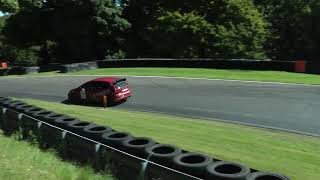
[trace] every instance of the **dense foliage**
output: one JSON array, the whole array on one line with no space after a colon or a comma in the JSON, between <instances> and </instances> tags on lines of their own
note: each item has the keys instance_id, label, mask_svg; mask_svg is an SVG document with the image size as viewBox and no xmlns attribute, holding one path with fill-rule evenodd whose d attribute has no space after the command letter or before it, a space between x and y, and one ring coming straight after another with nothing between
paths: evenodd
<instances>
[{"instance_id":1,"label":"dense foliage","mask_svg":"<svg viewBox=\"0 0 320 180\"><path fill-rule=\"evenodd\" d=\"M267 28L270 33L265 43L265 50L270 58L284 60L288 59L291 60L298 58L305 58L309 56L307 51L310 51L310 40L307 32L309 27L308 22L310 15L311 10L309 5L306 0L255 0L258 7L264 15L266 22L270 24Z\"/></svg>"},{"instance_id":2,"label":"dense foliage","mask_svg":"<svg viewBox=\"0 0 320 180\"><path fill-rule=\"evenodd\" d=\"M142 42L142 46L138 52L142 52L138 56L164 57L187 57L232 58L259 58L263 57L263 52L262 47L265 37L264 21L262 16L257 10L250 0L210 0L169 1L136 0L127 2L128 6L125 6L124 12L125 16L133 26L130 36L136 36L130 44L136 44L137 41Z\"/></svg>"},{"instance_id":3,"label":"dense foliage","mask_svg":"<svg viewBox=\"0 0 320 180\"><path fill-rule=\"evenodd\" d=\"M320 45L320 26L318 22L320 17L320 0L169 0L0 0L0 11L10 14L0 19L0 58L5 59L17 64L46 64L52 62L68 63L110 58L162 57L167 58L252 58L259 59L292 60L302 58L313 60L320 58L320 54L317 49Z\"/></svg>"}]
</instances>

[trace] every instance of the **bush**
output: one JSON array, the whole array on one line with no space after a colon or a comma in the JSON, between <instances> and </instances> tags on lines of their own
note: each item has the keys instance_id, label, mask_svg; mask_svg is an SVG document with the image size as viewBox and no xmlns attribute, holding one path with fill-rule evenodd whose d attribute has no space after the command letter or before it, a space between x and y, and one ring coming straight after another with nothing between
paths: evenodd
<instances>
[{"instance_id":1,"label":"bush","mask_svg":"<svg viewBox=\"0 0 320 180\"><path fill-rule=\"evenodd\" d=\"M35 46L35 47L21 49L13 46L7 45L6 45L0 49L0 58L5 60L9 62L11 65L26 66L33 66L37 65L39 60L40 60L39 51L39 47Z\"/></svg>"}]
</instances>

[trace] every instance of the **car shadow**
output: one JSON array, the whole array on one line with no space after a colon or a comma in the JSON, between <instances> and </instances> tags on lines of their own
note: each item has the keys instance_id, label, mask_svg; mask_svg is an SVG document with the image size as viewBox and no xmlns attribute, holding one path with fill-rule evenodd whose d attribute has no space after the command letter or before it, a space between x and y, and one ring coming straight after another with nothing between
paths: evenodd
<instances>
[{"instance_id":1,"label":"car shadow","mask_svg":"<svg viewBox=\"0 0 320 180\"><path fill-rule=\"evenodd\" d=\"M73 103L69 101L66 99L60 102L67 105L77 105L91 107L103 108L104 107L103 104L93 103ZM110 107L115 107L122 104L126 102L126 100L123 100L121 101L110 103L107 104L107 108Z\"/></svg>"}]
</instances>

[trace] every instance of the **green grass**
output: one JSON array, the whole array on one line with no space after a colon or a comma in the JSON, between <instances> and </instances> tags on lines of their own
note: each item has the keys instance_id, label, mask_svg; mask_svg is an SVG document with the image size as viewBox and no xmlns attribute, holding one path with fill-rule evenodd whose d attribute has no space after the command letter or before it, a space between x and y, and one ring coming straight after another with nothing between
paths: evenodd
<instances>
[{"instance_id":1,"label":"green grass","mask_svg":"<svg viewBox=\"0 0 320 180\"><path fill-rule=\"evenodd\" d=\"M143 136L150 137L161 143L165 143L174 144L187 150L205 153L220 159L245 163L251 167L259 170L270 171L286 174L293 180L315 180L320 179L320 138L311 137L287 133L231 124L212 121L198 120L156 114L110 109L103 109L47 102L35 100L24 100L28 103L42 107L46 109L65 114L85 120L92 121L102 125L110 126L119 131L127 131L136 136Z\"/></svg>"},{"instance_id":2,"label":"green grass","mask_svg":"<svg viewBox=\"0 0 320 180\"><path fill-rule=\"evenodd\" d=\"M28 179L37 180L58 180L94 180L109 180L114 179L110 176L95 173L91 168L87 167L79 167L67 162L62 161L52 152L47 151L45 152L42 151L36 146L24 141L19 141L11 137L5 137L0 132L0 179L5 180L24 180Z\"/></svg>"},{"instance_id":3,"label":"green grass","mask_svg":"<svg viewBox=\"0 0 320 180\"><path fill-rule=\"evenodd\" d=\"M219 79L240 80L262 81L271 82L299 83L300 84L320 84L320 75L315 75L298 73L294 73L275 71L261 71L239 70L227 70L207 69L185 68L103 68L101 69L80 71L66 74L73 75L126 75L149 76L159 76L180 77L203 78ZM55 72L47 72L45 73L39 73L33 74L30 76L41 75L65 75Z\"/></svg>"}]
</instances>

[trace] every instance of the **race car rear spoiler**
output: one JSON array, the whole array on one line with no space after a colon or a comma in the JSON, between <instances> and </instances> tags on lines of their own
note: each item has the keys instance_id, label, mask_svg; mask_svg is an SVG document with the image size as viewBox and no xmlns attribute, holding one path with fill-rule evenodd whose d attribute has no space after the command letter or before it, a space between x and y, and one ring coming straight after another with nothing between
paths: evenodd
<instances>
[{"instance_id":1,"label":"race car rear spoiler","mask_svg":"<svg viewBox=\"0 0 320 180\"><path fill-rule=\"evenodd\" d=\"M113 84L116 84L121 82L126 81L126 78L123 78L113 81Z\"/></svg>"}]
</instances>

